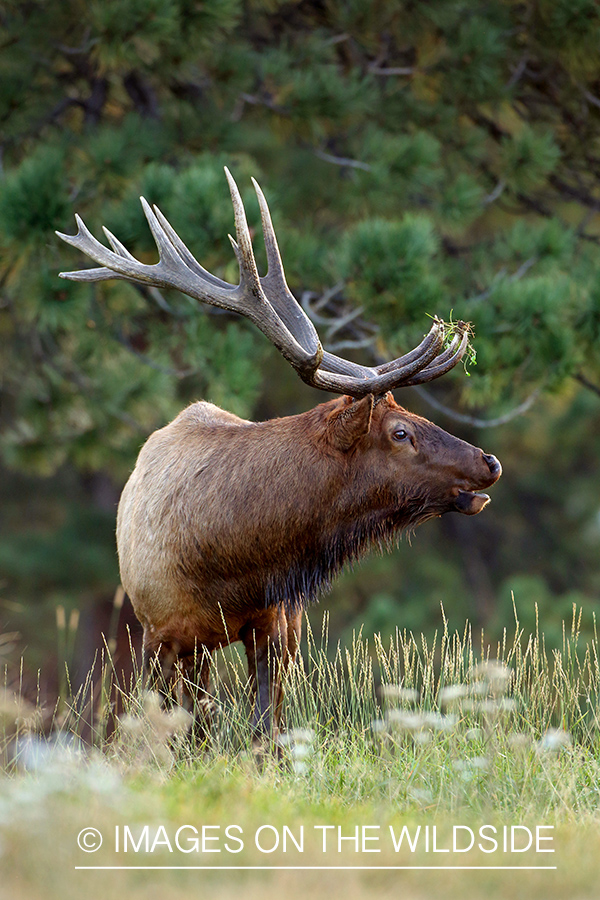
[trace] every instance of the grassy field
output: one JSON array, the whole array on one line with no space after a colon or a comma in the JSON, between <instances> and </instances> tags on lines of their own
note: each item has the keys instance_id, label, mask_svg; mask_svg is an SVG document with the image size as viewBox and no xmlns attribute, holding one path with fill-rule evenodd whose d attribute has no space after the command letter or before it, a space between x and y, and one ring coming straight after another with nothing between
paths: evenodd
<instances>
[{"instance_id":1,"label":"grassy field","mask_svg":"<svg viewBox=\"0 0 600 900\"><path fill-rule=\"evenodd\" d=\"M600 669L597 638L583 645L574 615L560 649L547 654L542 633L523 635L518 623L498 646L442 629L429 638L398 633L388 646L358 634L349 647L328 647L326 620L321 635L309 633L303 655L286 680L286 733L280 751L258 758L252 748L244 667L234 647L221 655L215 670L217 710L212 738L193 746L188 737L189 717L183 710L163 711L154 695L144 693L138 678L132 689L118 684L126 706L112 735L107 733L111 668L108 656L102 676L56 707L53 733L39 734L43 711L23 699L8 672L0 714L4 773L0 781L0 898L28 899L126 895L134 899L194 895L262 897L266 891L323 898L342 892L346 897L441 897L597 898L600 869L600 749L598 744ZM91 739L86 729L92 692L97 715Z\"/></svg>"}]
</instances>

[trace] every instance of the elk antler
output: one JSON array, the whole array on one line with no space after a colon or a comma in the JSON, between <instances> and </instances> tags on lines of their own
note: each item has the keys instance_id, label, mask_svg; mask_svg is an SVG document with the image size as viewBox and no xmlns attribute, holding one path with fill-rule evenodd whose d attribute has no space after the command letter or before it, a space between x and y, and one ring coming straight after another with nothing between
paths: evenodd
<instances>
[{"instance_id":1,"label":"elk antler","mask_svg":"<svg viewBox=\"0 0 600 900\"><path fill-rule=\"evenodd\" d=\"M366 367L324 351L314 326L288 288L267 202L259 185L252 179L260 207L268 266L267 275L259 277L243 205L238 188L229 170L225 168L233 203L237 241L229 236L239 264L240 280L238 285L233 285L214 276L200 265L157 207L152 208L143 197L141 203L159 252L159 262L148 266L136 260L110 231L103 229L112 249L108 249L95 239L77 214L78 233L73 236L56 232L60 238L85 253L102 267L59 274L70 280L93 282L117 278L163 288L175 288L195 299L244 315L253 321L291 364L305 382L317 388L358 398L370 393L380 395L396 387L420 384L438 377L451 369L464 355L468 341L468 327L464 322L455 323L452 343L444 350L448 327L436 317L429 332L415 349L395 360L375 367Z\"/></svg>"}]
</instances>

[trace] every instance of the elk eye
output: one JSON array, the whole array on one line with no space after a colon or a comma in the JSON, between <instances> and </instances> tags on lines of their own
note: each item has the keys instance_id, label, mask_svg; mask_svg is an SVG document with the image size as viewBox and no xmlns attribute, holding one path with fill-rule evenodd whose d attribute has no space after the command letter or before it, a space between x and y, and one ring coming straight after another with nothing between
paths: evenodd
<instances>
[{"instance_id":1,"label":"elk eye","mask_svg":"<svg viewBox=\"0 0 600 900\"><path fill-rule=\"evenodd\" d=\"M398 441L402 441L408 438L408 432L403 429L398 429L393 432L393 436L394 440Z\"/></svg>"}]
</instances>

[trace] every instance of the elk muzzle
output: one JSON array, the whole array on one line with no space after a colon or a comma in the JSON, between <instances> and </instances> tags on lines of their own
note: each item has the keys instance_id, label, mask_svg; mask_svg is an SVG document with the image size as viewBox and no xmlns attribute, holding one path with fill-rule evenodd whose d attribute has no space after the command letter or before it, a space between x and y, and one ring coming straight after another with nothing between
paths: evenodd
<instances>
[{"instance_id":1,"label":"elk muzzle","mask_svg":"<svg viewBox=\"0 0 600 900\"><path fill-rule=\"evenodd\" d=\"M467 515L474 515L479 513L487 504L491 500L488 494L477 491L471 491L457 488L454 503L454 510ZM489 471L484 477L484 482L481 486L486 488L489 487L499 479L502 473L502 467L498 459L494 455L482 453L482 461Z\"/></svg>"}]
</instances>

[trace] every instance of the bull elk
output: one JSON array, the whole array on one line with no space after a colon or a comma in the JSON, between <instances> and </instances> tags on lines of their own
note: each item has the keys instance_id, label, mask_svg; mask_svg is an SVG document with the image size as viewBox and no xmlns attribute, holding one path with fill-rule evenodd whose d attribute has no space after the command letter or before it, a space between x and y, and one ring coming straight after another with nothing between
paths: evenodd
<instances>
[{"instance_id":1,"label":"bull elk","mask_svg":"<svg viewBox=\"0 0 600 900\"><path fill-rule=\"evenodd\" d=\"M95 239L77 215L78 234L59 236L101 266L60 275L84 283L118 278L163 288L175 288L196 299L248 317L259 327L308 385L342 395L299 415L256 423L246 421L207 402L195 402L146 440L118 507L117 540L122 582L144 630L144 664L149 675L158 668L165 677L195 683L202 697L208 701L210 656L217 649L239 639L244 644L254 696L253 725L257 734L276 734L282 700L281 673L297 653L303 610L346 564L364 554L372 544L386 546L403 531L451 510L470 515L479 513L490 499L483 491L502 474L498 460L396 404L391 389L428 382L446 373L465 355L469 327L461 322L451 330L437 317L419 346L399 358L371 369L324 351L314 326L288 288L267 203L258 184L253 180L260 207L268 266L267 275L259 276L241 196L227 168L238 240L230 239L240 267L239 285L231 285L203 269L157 207L140 200L160 254L157 265L140 264L106 228L111 251Z\"/></svg>"}]
</instances>

